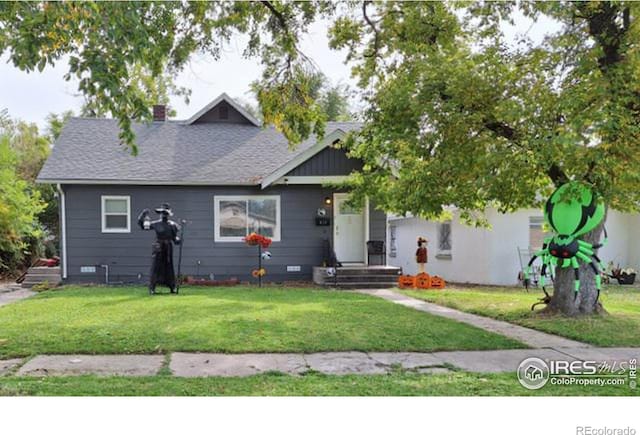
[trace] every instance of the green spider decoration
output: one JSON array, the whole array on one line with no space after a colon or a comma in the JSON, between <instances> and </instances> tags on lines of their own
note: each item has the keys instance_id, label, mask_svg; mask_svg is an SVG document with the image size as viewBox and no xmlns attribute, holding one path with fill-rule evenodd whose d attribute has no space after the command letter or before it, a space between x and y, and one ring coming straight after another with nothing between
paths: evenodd
<instances>
[{"instance_id":1,"label":"green spider decoration","mask_svg":"<svg viewBox=\"0 0 640 435\"><path fill-rule=\"evenodd\" d=\"M534 262L539 256L543 263L540 274L540 284L546 296L543 301L548 302L550 297L545 288L545 279L547 275L547 270L553 267L572 267L575 273L574 290L574 301L580 289L580 279L579 268L580 262L590 265L596 275L597 301L601 290L601 281L600 268L602 263L594 251L603 246L607 240L607 234L605 229L603 242L596 244L589 243L578 238L597 227L605 217L605 206L603 201L599 198L585 185L577 182L570 182L561 186L550 196L545 205L544 216L547 223L553 229L554 235L545 239L541 250L533 255L525 270L525 281L527 282Z\"/></svg>"}]
</instances>

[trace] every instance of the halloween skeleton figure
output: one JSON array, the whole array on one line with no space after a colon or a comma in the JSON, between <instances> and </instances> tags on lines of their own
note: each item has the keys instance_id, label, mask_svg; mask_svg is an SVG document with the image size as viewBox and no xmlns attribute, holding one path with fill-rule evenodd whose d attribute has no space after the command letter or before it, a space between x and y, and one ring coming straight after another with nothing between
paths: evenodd
<instances>
[{"instance_id":1,"label":"halloween skeleton figure","mask_svg":"<svg viewBox=\"0 0 640 435\"><path fill-rule=\"evenodd\" d=\"M156 233L156 240L152 246L152 263L150 272L149 293L155 294L156 284L165 285L170 288L171 293L177 293L176 288L176 279L173 264L173 244L179 245L181 242L179 235L180 226L176 223L168 218L173 215L170 205L166 203L155 209L156 213L161 215L160 219L153 221L149 218L150 210L144 209L138 217L138 224L142 230L154 230Z\"/></svg>"},{"instance_id":2,"label":"halloween skeleton figure","mask_svg":"<svg viewBox=\"0 0 640 435\"><path fill-rule=\"evenodd\" d=\"M545 294L543 301L549 302L550 297L545 288L545 280L552 267L561 268L572 267L575 275L574 284L574 301L580 289L580 279L579 266L581 262L589 265L595 273L596 287L598 291L597 302L601 288L601 273L600 268L604 266L595 251L606 243L607 239L606 229L604 233L604 239L602 243L592 244L578 238L591 231L601 223L605 215L605 203L593 193L586 185L576 182L569 182L556 189L546 202L544 213L545 220L554 233L551 237L545 238L542 249L533 255L525 270L525 280L529 279L532 265L538 257L542 259L542 267L540 273L540 284Z\"/></svg>"}]
</instances>

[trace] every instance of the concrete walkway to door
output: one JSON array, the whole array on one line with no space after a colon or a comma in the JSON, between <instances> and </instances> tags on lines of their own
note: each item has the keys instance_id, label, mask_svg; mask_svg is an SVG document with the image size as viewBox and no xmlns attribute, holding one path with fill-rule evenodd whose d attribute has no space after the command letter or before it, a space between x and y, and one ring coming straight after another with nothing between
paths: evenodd
<instances>
[{"instance_id":1,"label":"concrete walkway to door","mask_svg":"<svg viewBox=\"0 0 640 435\"><path fill-rule=\"evenodd\" d=\"M533 348L539 349L544 348L591 348L591 345L524 327L505 322L473 314L468 313L409 297L389 289L377 289L371 290L363 289L356 292L379 297L392 302L398 304L431 314L444 317L464 323L517 340Z\"/></svg>"}]
</instances>

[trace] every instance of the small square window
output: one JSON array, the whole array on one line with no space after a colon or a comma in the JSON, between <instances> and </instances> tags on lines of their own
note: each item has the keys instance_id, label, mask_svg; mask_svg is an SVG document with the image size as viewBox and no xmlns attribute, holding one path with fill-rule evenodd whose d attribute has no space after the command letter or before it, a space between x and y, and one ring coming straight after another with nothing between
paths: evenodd
<instances>
[{"instance_id":1,"label":"small square window","mask_svg":"<svg viewBox=\"0 0 640 435\"><path fill-rule=\"evenodd\" d=\"M102 233L130 233L130 196L101 196L102 208L101 212L102 220Z\"/></svg>"}]
</instances>

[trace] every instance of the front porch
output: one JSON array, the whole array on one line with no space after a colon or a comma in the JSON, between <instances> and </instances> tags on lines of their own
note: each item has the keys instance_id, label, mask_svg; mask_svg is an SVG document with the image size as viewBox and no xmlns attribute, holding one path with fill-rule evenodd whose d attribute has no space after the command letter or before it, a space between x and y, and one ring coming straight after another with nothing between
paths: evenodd
<instances>
[{"instance_id":1,"label":"front porch","mask_svg":"<svg viewBox=\"0 0 640 435\"><path fill-rule=\"evenodd\" d=\"M391 288L397 286L398 276L402 274L402 270L400 267L381 265L348 265L335 268L327 267L313 267L313 279L314 283L322 286L346 289L379 288Z\"/></svg>"}]
</instances>

